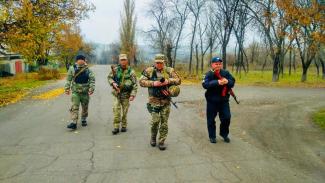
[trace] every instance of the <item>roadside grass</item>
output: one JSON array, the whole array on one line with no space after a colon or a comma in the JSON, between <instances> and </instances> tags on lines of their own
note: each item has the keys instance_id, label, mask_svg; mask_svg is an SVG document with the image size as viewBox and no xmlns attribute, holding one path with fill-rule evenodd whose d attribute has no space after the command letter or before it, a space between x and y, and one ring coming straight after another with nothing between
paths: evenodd
<instances>
[{"instance_id":1,"label":"roadside grass","mask_svg":"<svg viewBox=\"0 0 325 183\"><path fill-rule=\"evenodd\" d=\"M318 127L319 125L321 129L325 130L325 108L324 108L320 110L315 113L314 113L312 118L314 123L318 125Z\"/></svg>"},{"instance_id":2,"label":"roadside grass","mask_svg":"<svg viewBox=\"0 0 325 183\"><path fill-rule=\"evenodd\" d=\"M25 96L31 89L44 85L47 81L42 81L38 79L38 74L36 73L26 73L24 74L19 74L13 77L0 78L0 107L10 104L15 103Z\"/></svg>"},{"instance_id":3,"label":"roadside grass","mask_svg":"<svg viewBox=\"0 0 325 183\"><path fill-rule=\"evenodd\" d=\"M6 105L10 104L15 103L24 97L30 91L35 88L39 87L46 84L49 80L56 80L61 79L65 76L66 72L65 68L59 68L61 69L55 71L47 70L41 70L40 72L36 73L26 73L18 74L12 77L8 77L0 78L0 107L6 106Z\"/></svg>"},{"instance_id":4,"label":"roadside grass","mask_svg":"<svg viewBox=\"0 0 325 183\"><path fill-rule=\"evenodd\" d=\"M265 72L257 71L251 71L247 74L244 73L240 74L234 74L235 79L236 77L237 84L241 85L256 86L282 87L305 88L325 88L325 80L320 77L322 76L316 77L318 76L314 73L316 72L311 72L307 73L307 81L305 82L301 82L301 71L298 71L290 75L287 72L282 75L280 74L278 82L272 82L272 71L263 71Z\"/></svg>"}]
</instances>

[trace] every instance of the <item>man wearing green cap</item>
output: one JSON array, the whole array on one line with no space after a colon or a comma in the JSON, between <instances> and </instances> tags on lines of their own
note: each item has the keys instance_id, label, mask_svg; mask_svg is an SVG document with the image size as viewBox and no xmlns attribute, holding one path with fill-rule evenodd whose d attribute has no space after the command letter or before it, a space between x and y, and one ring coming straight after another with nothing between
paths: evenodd
<instances>
[{"instance_id":1,"label":"man wearing green cap","mask_svg":"<svg viewBox=\"0 0 325 183\"><path fill-rule=\"evenodd\" d=\"M121 132L127 132L127 114L129 107L129 102L134 100L137 92L137 80L135 72L128 64L128 59L126 54L119 54L119 64L116 66L112 66L110 72L108 76L108 81L109 85L113 88L112 92L113 98L113 107L114 119L113 124L114 128L112 132L114 136L119 133L120 129L120 122L121 124Z\"/></svg>"},{"instance_id":2,"label":"man wearing green cap","mask_svg":"<svg viewBox=\"0 0 325 183\"><path fill-rule=\"evenodd\" d=\"M141 77L139 82L142 87L147 87L149 94L149 101L147 107L152 116L151 123L151 138L150 142L151 146L156 147L156 140L158 132L160 133L158 146L161 151L166 149L165 141L167 137L168 131L168 121L170 110L171 97L169 91L162 88L164 88L181 84L181 80L173 68L169 67L165 67L165 56L161 54L155 55L155 62L154 66L149 67L144 70Z\"/></svg>"},{"instance_id":3,"label":"man wearing green cap","mask_svg":"<svg viewBox=\"0 0 325 183\"><path fill-rule=\"evenodd\" d=\"M72 122L66 127L73 130L77 129L77 124L79 113L79 107L81 103L82 111L81 118L82 126L87 126L86 118L88 117L88 106L90 97L88 96L92 95L95 89L95 76L93 72L88 68L85 57L81 55L76 56L76 61L75 65L71 66L68 71L66 84L65 85L65 92L68 96L72 92L72 106L70 110L71 114L71 118Z\"/></svg>"}]
</instances>

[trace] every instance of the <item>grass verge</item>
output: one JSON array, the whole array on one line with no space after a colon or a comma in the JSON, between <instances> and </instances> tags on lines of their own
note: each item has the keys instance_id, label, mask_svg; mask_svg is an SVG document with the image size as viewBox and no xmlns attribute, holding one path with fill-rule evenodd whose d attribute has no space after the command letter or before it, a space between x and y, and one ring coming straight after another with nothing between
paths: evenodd
<instances>
[{"instance_id":1,"label":"grass verge","mask_svg":"<svg viewBox=\"0 0 325 183\"><path fill-rule=\"evenodd\" d=\"M10 104L15 103L24 97L29 91L33 89L41 86L47 83L48 80L54 80L61 79L65 77L67 70L66 72L65 68L61 68L57 71L53 71L44 69L42 70L38 73L26 73L18 74L13 77L10 77L0 78L0 107L6 106L6 105ZM40 97L46 98L57 94L55 93L51 93L47 95L41 96ZM58 92L59 93L62 91Z\"/></svg>"},{"instance_id":2,"label":"grass verge","mask_svg":"<svg viewBox=\"0 0 325 183\"><path fill-rule=\"evenodd\" d=\"M325 108L324 108L320 110L315 113L314 113L312 118L314 123L318 125L319 126L324 130L325 130Z\"/></svg>"}]
</instances>

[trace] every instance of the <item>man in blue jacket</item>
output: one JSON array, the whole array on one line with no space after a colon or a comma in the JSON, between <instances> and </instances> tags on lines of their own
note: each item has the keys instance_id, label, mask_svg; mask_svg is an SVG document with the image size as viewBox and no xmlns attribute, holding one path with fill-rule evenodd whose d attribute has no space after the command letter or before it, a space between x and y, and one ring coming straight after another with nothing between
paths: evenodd
<instances>
[{"instance_id":1,"label":"man in blue jacket","mask_svg":"<svg viewBox=\"0 0 325 183\"><path fill-rule=\"evenodd\" d=\"M228 136L231 117L230 109L229 104L230 91L234 86L235 80L231 74L226 70L221 69L223 65L222 63L222 59L218 57L214 57L211 61L211 70L207 72L204 79L202 84L204 89L206 89L205 96L207 104L207 108L206 112L207 118L207 124L210 142L215 143L217 142L216 137L216 123L215 119L219 112L219 118L221 123L220 126L220 136L224 138L224 142L229 143L230 141Z\"/></svg>"}]
</instances>

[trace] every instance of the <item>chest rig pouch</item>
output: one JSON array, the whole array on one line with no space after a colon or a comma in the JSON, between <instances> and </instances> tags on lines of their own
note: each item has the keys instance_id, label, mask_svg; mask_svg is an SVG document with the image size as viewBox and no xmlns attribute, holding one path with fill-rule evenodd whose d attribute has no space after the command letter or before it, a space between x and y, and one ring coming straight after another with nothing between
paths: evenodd
<instances>
[{"instance_id":1,"label":"chest rig pouch","mask_svg":"<svg viewBox=\"0 0 325 183\"><path fill-rule=\"evenodd\" d=\"M165 98L167 98L167 96L163 95L162 90L164 90L168 89L167 86L162 86L164 87L152 87L148 88L149 94L149 96L151 96L164 99ZM152 81L159 81L163 78L159 77L158 77L156 68L154 68L152 74L151 78L149 79ZM163 76L165 79L169 79L169 73L166 68L163 74Z\"/></svg>"},{"instance_id":2,"label":"chest rig pouch","mask_svg":"<svg viewBox=\"0 0 325 183\"><path fill-rule=\"evenodd\" d=\"M123 71L121 67L118 67L117 70L117 78L116 78L118 85L119 85L122 92L131 92L133 88L133 82L131 76L131 70L130 66L126 71Z\"/></svg>"}]
</instances>

